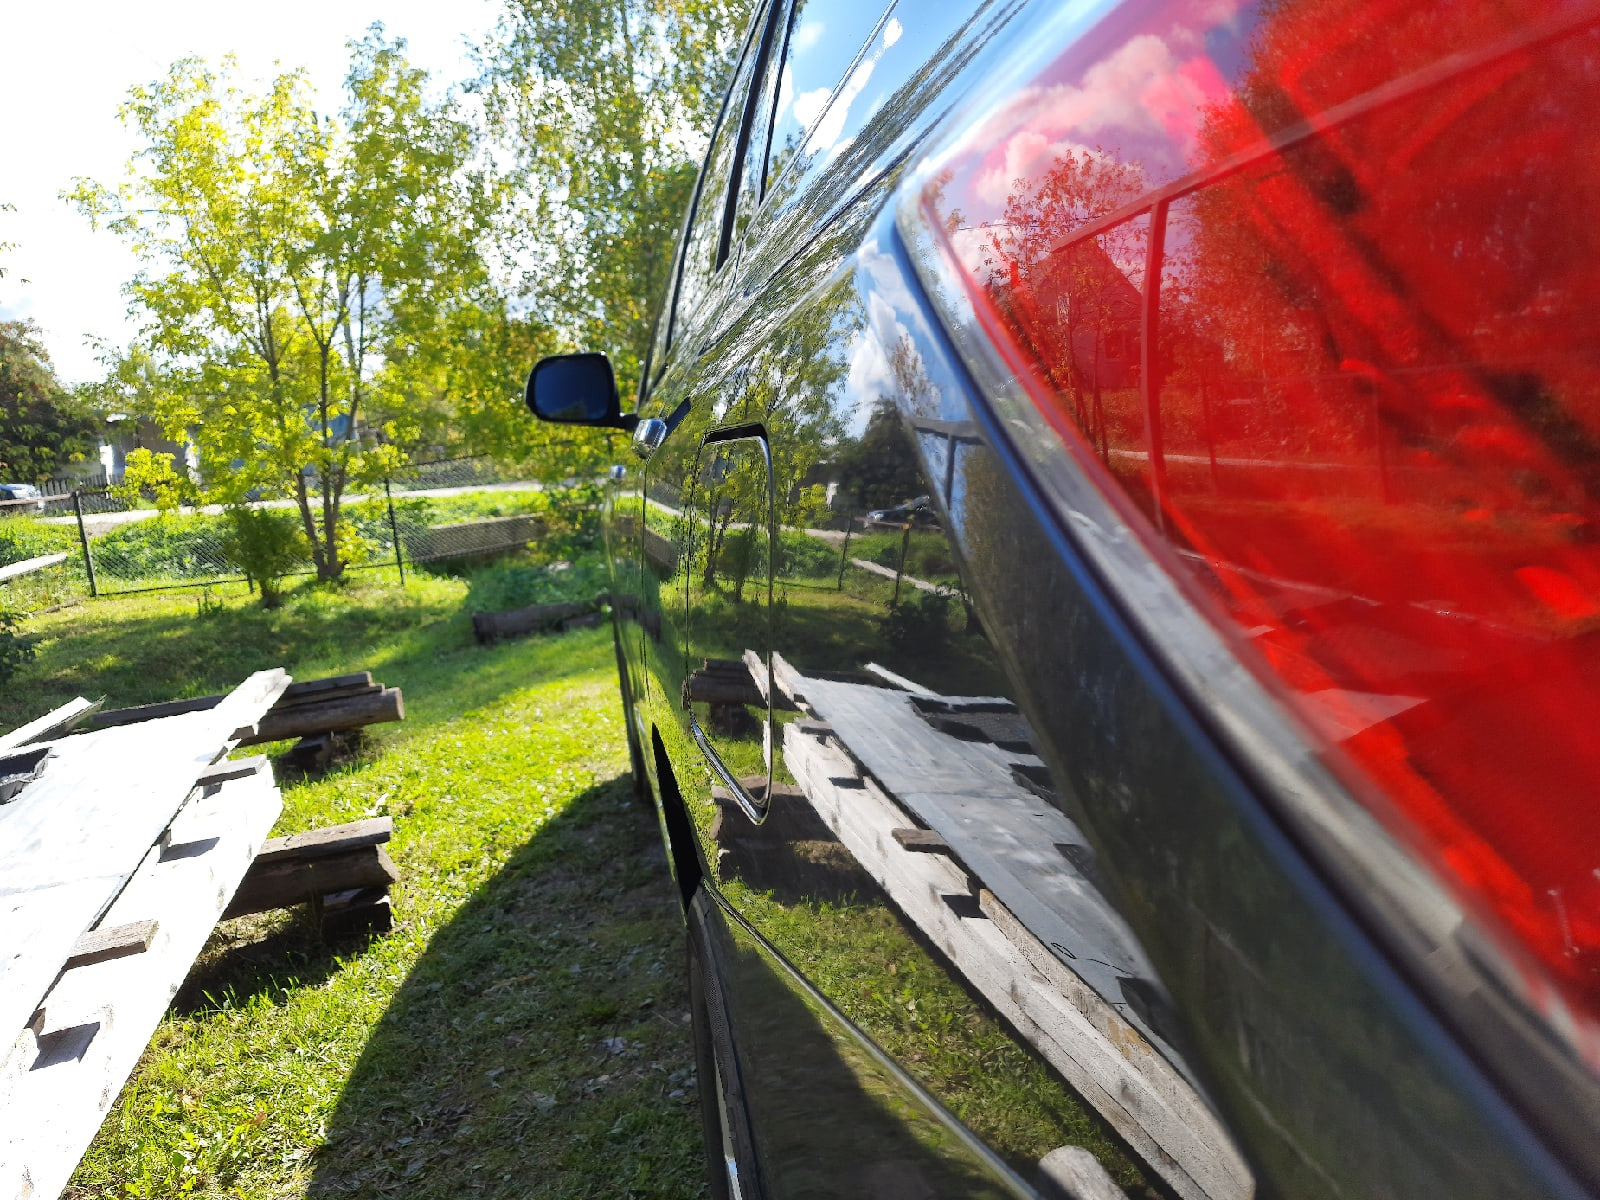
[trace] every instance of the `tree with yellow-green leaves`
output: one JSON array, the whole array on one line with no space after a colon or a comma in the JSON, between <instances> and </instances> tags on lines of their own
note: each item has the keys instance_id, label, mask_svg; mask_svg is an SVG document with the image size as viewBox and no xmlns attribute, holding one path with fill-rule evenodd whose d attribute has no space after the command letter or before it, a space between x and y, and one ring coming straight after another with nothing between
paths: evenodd
<instances>
[{"instance_id":1,"label":"tree with yellow-green leaves","mask_svg":"<svg viewBox=\"0 0 1600 1200\"><path fill-rule=\"evenodd\" d=\"M339 579L349 557L340 514L344 498L393 472L408 440L405 369L436 349L429 340L452 312L476 309L490 290L479 247L489 210L488 187L473 169L474 133L449 99L430 96L426 74L405 61L403 40L388 41L377 25L352 47L344 107L335 115L318 115L303 72L281 75L260 95L241 90L229 61L217 72L196 58L180 59L162 79L132 89L120 115L143 143L118 187L81 180L71 196L91 218L124 236L145 267L126 289L142 327L140 352L156 367L143 399L171 437L194 440L206 499L232 506L273 494L292 498L320 580Z\"/></svg>"}]
</instances>

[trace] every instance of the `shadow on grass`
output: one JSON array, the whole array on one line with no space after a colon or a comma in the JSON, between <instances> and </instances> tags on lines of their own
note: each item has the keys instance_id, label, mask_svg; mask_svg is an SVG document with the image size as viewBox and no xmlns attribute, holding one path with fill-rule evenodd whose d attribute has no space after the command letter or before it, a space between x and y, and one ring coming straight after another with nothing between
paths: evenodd
<instances>
[{"instance_id":1,"label":"shadow on grass","mask_svg":"<svg viewBox=\"0 0 1600 1200\"><path fill-rule=\"evenodd\" d=\"M336 974L351 958L363 952L370 940L364 935L333 942L324 941L314 920L302 905L288 913L272 913L223 924L174 997L171 1013L186 1018L216 1007L241 1008L257 997L280 999L296 988L318 986Z\"/></svg>"},{"instance_id":2,"label":"shadow on grass","mask_svg":"<svg viewBox=\"0 0 1600 1200\"><path fill-rule=\"evenodd\" d=\"M463 1196L698 1196L705 1187L680 925L656 828L633 800L625 777L592 787L553 818L439 930L392 1001L347 1082L314 1163L310 1197L379 1196L395 1190L412 1200Z\"/></svg>"}]
</instances>

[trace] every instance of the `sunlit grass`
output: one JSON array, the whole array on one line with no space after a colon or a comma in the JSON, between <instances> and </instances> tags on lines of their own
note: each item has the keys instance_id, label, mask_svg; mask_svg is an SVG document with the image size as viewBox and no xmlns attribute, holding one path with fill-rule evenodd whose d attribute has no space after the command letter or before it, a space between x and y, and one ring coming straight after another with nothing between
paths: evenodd
<instances>
[{"instance_id":1,"label":"sunlit grass","mask_svg":"<svg viewBox=\"0 0 1600 1200\"><path fill-rule=\"evenodd\" d=\"M263 612L248 595L150 596L96 602L32 621L40 656L0 698L0 722L12 725L74 695L107 695L115 706L225 690L253 669L282 664L301 679L364 668L405 691L407 721L376 728L353 762L328 778L287 788L280 833L387 813L395 818L395 932L370 944L329 948L303 919L282 913L220 926L74 1178L69 1197L281 1197L402 1194L411 1197L566 1195L697 1196L704 1181L678 923L654 826L631 799L608 629L478 648L470 638L464 581L420 576L405 587L368 577L341 589L297 587L279 611Z\"/></svg>"}]
</instances>

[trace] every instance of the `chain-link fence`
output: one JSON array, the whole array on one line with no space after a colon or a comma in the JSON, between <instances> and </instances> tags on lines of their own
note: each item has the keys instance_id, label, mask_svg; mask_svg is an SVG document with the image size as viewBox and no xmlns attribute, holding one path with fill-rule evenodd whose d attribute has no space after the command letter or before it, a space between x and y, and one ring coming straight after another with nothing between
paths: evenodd
<instances>
[{"instance_id":1,"label":"chain-link fence","mask_svg":"<svg viewBox=\"0 0 1600 1200\"><path fill-rule=\"evenodd\" d=\"M228 515L214 507L163 514L131 508L106 487L79 486L64 497L45 497L43 512L0 517L0 563L13 564L66 554L34 572L8 580L0 607L29 612L52 606L58 593L96 596L250 581L235 549ZM413 565L501 553L541 539L553 527L566 528L573 520L566 497L552 505L552 495L537 484L484 458L460 458L413 464L367 493L346 495L341 506L341 556L348 570L395 568L403 575ZM253 507L283 511L286 523L300 524L299 508L292 501L274 500ZM315 564L304 556L286 574L315 574Z\"/></svg>"}]
</instances>

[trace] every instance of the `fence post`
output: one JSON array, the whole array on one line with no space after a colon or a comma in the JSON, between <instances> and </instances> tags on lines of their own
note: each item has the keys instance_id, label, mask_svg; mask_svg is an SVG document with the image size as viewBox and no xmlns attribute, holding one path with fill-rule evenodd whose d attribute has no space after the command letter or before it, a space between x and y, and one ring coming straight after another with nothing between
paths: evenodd
<instances>
[{"instance_id":1,"label":"fence post","mask_svg":"<svg viewBox=\"0 0 1600 1200\"><path fill-rule=\"evenodd\" d=\"M398 530L390 483L386 476L385 481L385 489L389 520L394 547L395 558L401 585L405 585L405 574L403 561L401 541Z\"/></svg>"},{"instance_id":2,"label":"fence post","mask_svg":"<svg viewBox=\"0 0 1600 1200\"><path fill-rule=\"evenodd\" d=\"M848 561L848 549L853 529L854 517L853 513L848 515L844 539L842 544L836 589L842 591L844 575Z\"/></svg>"},{"instance_id":3,"label":"fence post","mask_svg":"<svg viewBox=\"0 0 1600 1200\"><path fill-rule=\"evenodd\" d=\"M75 488L72 492L72 498L91 596L93 598L98 596L97 585L93 562L83 518L81 499L81 490Z\"/></svg>"},{"instance_id":4,"label":"fence post","mask_svg":"<svg viewBox=\"0 0 1600 1200\"><path fill-rule=\"evenodd\" d=\"M895 577L893 597L891 603L891 607L898 605L902 578L907 554L912 526L911 522L907 521L903 528L904 529L900 554Z\"/></svg>"}]
</instances>

